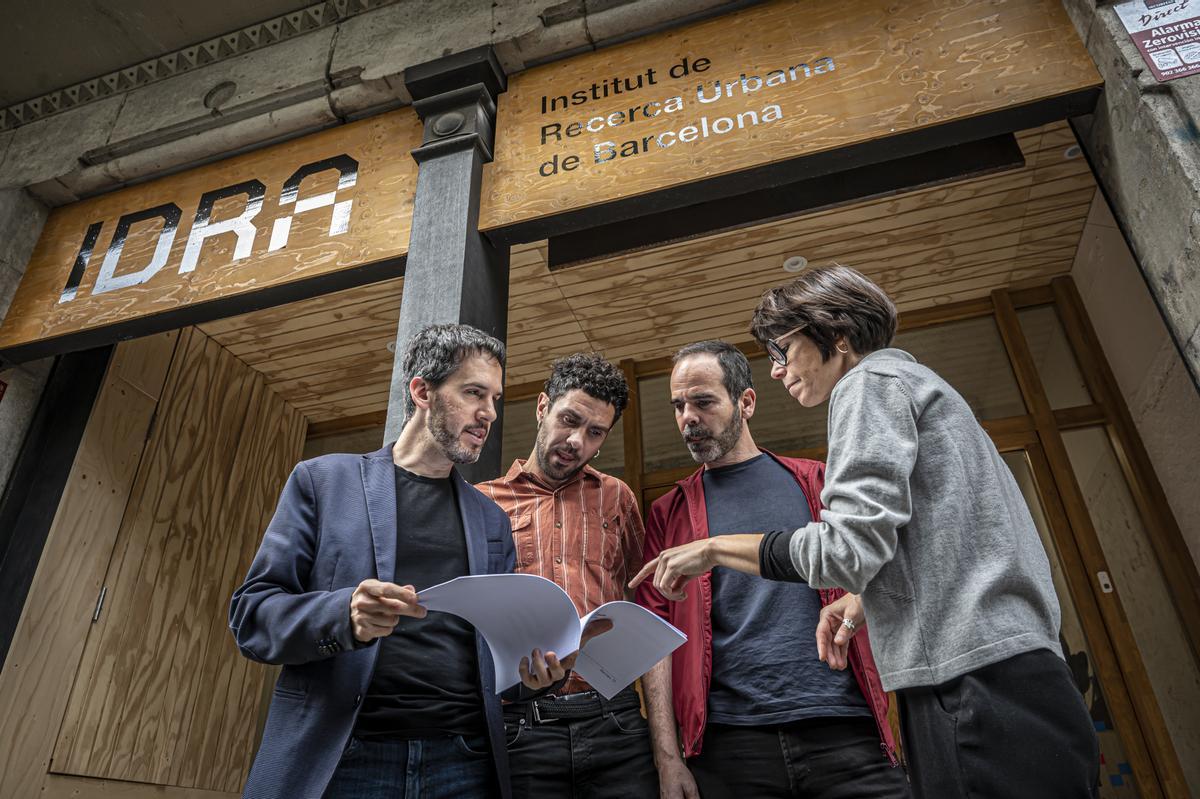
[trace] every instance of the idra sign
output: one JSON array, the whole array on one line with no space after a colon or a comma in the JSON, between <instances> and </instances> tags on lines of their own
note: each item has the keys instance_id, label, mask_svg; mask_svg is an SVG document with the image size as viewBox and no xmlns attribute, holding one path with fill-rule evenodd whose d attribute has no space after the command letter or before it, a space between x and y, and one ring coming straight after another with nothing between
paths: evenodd
<instances>
[{"instance_id":1,"label":"idra sign","mask_svg":"<svg viewBox=\"0 0 1200 799\"><path fill-rule=\"evenodd\" d=\"M55 209L50 215L0 330L0 359L17 361L83 346L92 346L266 307L401 274L410 230L416 166L409 153L421 141L421 122L408 107Z\"/></svg>"},{"instance_id":2,"label":"idra sign","mask_svg":"<svg viewBox=\"0 0 1200 799\"><path fill-rule=\"evenodd\" d=\"M168 203L122 215L118 220L91 292L96 295L141 284L153 277L167 264L183 212L175 202ZM267 253L286 247L295 214L333 205L328 235L337 236L348 231L353 198L339 200L336 195L356 185L359 163L345 153L299 167L284 183L278 205L293 210L273 220ZM262 208L267 189L261 180L252 179L206 192L200 197L178 270L181 275L195 271L205 240L231 232L237 240L230 260L237 261L250 256L258 230L254 221ZM139 269L116 274L125 243L133 225L161 219L150 262ZM75 299L105 222L99 220L89 225L58 303L64 303ZM303 179L327 170L336 170L339 176L335 189L297 200ZM240 213L220 221L213 221L213 210L219 201L243 197Z\"/></svg>"}]
</instances>

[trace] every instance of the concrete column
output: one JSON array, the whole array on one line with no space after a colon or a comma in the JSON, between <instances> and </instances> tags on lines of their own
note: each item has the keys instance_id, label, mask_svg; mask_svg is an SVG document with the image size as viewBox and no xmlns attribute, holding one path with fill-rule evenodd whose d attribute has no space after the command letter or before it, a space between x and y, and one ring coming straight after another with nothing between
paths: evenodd
<instances>
[{"instance_id":1,"label":"concrete column","mask_svg":"<svg viewBox=\"0 0 1200 799\"><path fill-rule=\"evenodd\" d=\"M48 215L48 209L22 189L0 189L0 320L5 316ZM0 368L0 381L5 384L4 394L0 401L0 496L6 485L42 392L53 359L49 358L7 368Z\"/></svg>"},{"instance_id":2,"label":"concrete column","mask_svg":"<svg viewBox=\"0 0 1200 799\"><path fill-rule=\"evenodd\" d=\"M483 164L491 160L496 97L505 87L505 76L489 46L450 56L405 70L405 83L414 100L413 106L425 124L422 145L411 153L419 165L410 244L406 265L385 436L386 442L396 439L403 425L405 410L404 354L410 339L426 325L442 323L467 323L505 341L507 326L509 262L507 247L497 248L477 231ZM478 463L460 470L469 481L487 479L500 474L501 417L497 419Z\"/></svg>"},{"instance_id":3,"label":"concrete column","mask_svg":"<svg viewBox=\"0 0 1200 799\"><path fill-rule=\"evenodd\" d=\"M1062 0L1106 84L1094 114L1076 120L1074 126L1162 316L1189 371L1192 383L1200 390L1200 74L1160 84L1153 77L1110 3L1093 0Z\"/></svg>"}]
</instances>

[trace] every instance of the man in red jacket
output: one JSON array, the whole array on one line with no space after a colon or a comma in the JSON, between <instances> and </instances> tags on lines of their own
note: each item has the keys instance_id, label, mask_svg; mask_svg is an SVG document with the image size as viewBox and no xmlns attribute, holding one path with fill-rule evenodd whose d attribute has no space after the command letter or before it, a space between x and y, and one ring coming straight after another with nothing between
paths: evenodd
<instances>
[{"instance_id":1,"label":"man in red jacket","mask_svg":"<svg viewBox=\"0 0 1200 799\"><path fill-rule=\"evenodd\" d=\"M731 569L718 568L694 581L683 601L668 601L647 581L638 586L637 601L687 633L688 641L643 678L662 799L742 797L897 798L910 796L906 778L898 767L886 714L887 705L864 630L828 655L830 630L852 615L853 598L838 590L815 590L804 584L757 580ZM824 466L816 461L778 457L756 447L747 423L756 409L749 362L737 348L716 340L686 346L675 355L670 387L678 427L693 458L703 466L652 505L646 523L645 560L666 549L703 538L752 530L792 529L820 516ZM813 630L827 632L820 656Z\"/></svg>"}]
</instances>

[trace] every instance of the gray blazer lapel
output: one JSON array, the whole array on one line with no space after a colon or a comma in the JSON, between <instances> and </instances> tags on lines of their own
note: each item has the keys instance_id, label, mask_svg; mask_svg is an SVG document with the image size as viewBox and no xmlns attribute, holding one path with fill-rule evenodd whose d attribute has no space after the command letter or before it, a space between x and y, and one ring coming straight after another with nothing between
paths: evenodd
<instances>
[{"instance_id":1,"label":"gray blazer lapel","mask_svg":"<svg viewBox=\"0 0 1200 799\"><path fill-rule=\"evenodd\" d=\"M392 444L388 444L383 449L364 457L360 462L361 473L364 489L377 570L377 579L384 582L394 582L397 530L395 473L391 455Z\"/></svg>"},{"instance_id":2,"label":"gray blazer lapel","mask_svg":"<svg viewBox=\"0 0 1200 799\"><path fill-rule=\"evenodd\" d=\"M456 483L456 492L466 540L470 575L486 573L487 565L485 521L476 491L454 469L452 473Z\"/></svg>"}]
</instances>

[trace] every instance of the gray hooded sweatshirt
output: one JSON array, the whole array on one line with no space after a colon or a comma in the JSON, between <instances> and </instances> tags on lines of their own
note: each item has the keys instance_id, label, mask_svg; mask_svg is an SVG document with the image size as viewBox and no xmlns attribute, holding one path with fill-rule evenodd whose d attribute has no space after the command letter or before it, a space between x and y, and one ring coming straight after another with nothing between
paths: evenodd
<instances>
[{"instance_id":1,"label":"gray hooded sweatshirt","mask_svg":"<svg viewBox=\"0 0 1200 799\"><path fill-rule=\"evenodd\" d=\"M828 457L821 518L790 535L789 556L800 577L814 587L839 587L861 594L882 683L886 690L937 684L1024 652L1044 648L1062 655L1058 639L1060 614L1046 554L1016 480L965 401L948 383L905 351L887 348L868 355L835 385L829 404Z\"/></svg>"}]
</instances>

